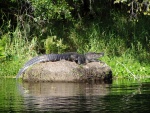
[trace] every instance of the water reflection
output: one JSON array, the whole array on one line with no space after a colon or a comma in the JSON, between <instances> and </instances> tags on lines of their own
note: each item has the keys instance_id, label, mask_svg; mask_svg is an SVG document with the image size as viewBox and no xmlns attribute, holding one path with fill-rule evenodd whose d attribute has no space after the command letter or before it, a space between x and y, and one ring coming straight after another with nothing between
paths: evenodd
<instances>
[{"instance_id":1,"label":"water reflection","mask_svg":"<svg viewBox=\"0 0 150 113\"><path fill-rule=\"evenodd\" d=\"M57 112L65 112L72 113L83 112L98 113L102 112L113 113L120 113L124 112L128 113L132 112L137 113L141 112L142 113L146 113L150 111L149 103L150 93L150 80L148 81L137 82L135 81L114 81L113 84L95 84L73 83L30 83L18 82L17 83L15 79L0 79L0 112L4 113L7 112L16 112L20 113L29 112L36 112L36 113L40 111Z\"/></svg>"},{"instance_id":2,"label":"water reflection","mask_svg":"<svg viewBox=\"0 0 150 113\"><path fill-rule=\"evenodd\" d=\"M62 110L68 112L70 109L74 111L79 109L86 110L81 107L86 107L86 109L91 109L92 105L95 100L96 103L96 98L97 96L102 97L109 94L109 84L94 84L76 83L25 83L27 82L20 84L19 89L20 93L24 96L24 101L25 101L24 105L26 106L26 109L31 110L34 108L35 109L45 111L43 110L60 111Z\"/></svg>"}]
</instances>

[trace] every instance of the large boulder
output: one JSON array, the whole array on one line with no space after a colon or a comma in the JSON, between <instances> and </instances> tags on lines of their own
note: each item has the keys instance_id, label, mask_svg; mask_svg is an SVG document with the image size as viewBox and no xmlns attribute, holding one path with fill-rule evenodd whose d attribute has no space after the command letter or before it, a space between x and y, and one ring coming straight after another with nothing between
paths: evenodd
<instances>
[{"instance_id":1,"label":"large boulder","mask_svg":"<svg viewBox=\"0 0 150 113\"><path fill-rule=\"evenodd\" d=\"M67 61L63 60L55 62L50 62L40 63L33 66L27 70L23 76L23 80L26 81L31 82L29 81L35 82L42 81L59 82L86 82L93 81L91 82L96 81L103 82L111 82L112 80L112 73L111 69L106 63L102 62L94 62L88 63L84 65L79 65L74 62Z\"/></svg>"}]
</instances>

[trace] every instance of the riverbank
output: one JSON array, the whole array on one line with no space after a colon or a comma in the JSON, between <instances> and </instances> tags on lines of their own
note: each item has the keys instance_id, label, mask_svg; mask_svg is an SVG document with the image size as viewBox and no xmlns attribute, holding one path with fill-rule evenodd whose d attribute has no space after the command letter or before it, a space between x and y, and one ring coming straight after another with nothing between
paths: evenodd
<instances>
[{"instance_id":1,"label":"riverbank","mask_svg":"<svg viewBox=\"0 0 150 113\"><path fill-rule=\"evenodd\" d=\"M102 59L101 57L101 61L102 61L108 64L111 68L113 73L113 77L118 78L140 78L140 77L142 78L147 76L150 75L150 71L149 69L150 65L149 65L145 63L141 63L136 60L132 57L130 57L127 55L126 55L119 57L110 57L106 54ZM0 76L3 77L15 77L17 74L20 68L22 68L22 67L27 60L28 62L28 59L21 60L17 59L19 60L6 61L1 63L0 66Z\"/></svg>"},{"instance_id":2,"label":"riverbank","mask_svg":"<svg viewBox=\"0 0 150 113\"><path fill-rule=\"evenodd\" d=\"M24 64L26 62L35 56L47 53L47 54L52 53L61 53L73 51L77 51L78 53L97 52L104 52L105 56L99 59L106 63L111 67L114 77L125 78L136 78L140 76L144 77L150 75L150 69L149 71L150 63L149 65L150 58L150 54L149 49L150 41L148 40L146 27L144 28L142 34L138 29L142 23L138 23L131 27L122 25L120 27L121 31L115 31L116 29L111 28L111 31L105 26L104 28L104 24L97 21L88 23L88 27L85 23L80 24L78 23L73 26L69 26L69 30L67 36L64 33L65 27L62 31L56 29L56 35L49 36L47 32L47 38L39 39L40 36L30 36L30 39L23 35L19 34L21 31L18 27L14 32L6 34L1 37L0 44L1 48L0 53L1 51L0 62L0 76L16 76L19 70ZM134 34L132 37L128 37L130 32ZM10 41L11 36L14 38ZM58 35L57 33L59 31L61 32ZM144 24L145 27L148 24ZM111 25L107 27L113 27ZM124 30L122 28L123 28L124 26Z\"/></svg>"}]
</instances>

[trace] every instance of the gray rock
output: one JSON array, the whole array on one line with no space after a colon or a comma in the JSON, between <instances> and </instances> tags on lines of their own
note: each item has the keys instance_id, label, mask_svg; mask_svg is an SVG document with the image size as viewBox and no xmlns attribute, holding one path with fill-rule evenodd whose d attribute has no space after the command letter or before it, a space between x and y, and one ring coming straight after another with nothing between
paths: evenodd
<instances>
[{"instance_id":1,"label":"gray rock","mask_svg":"<svg viewBox=\"0 0 150 113\"><path fill-rule=\"evenodd\" d=\"M54 62L50 62L40 63L33 66L27 70L23 76L23 80L26 81L30 82L31 81L37 82L41 81L46 82L44 81L55 82L92 82L111 82L112 80L112 73L111 69L106 63L102 62L94 62L88 63L85 65L79 65L74 62L66 61L65 60L61 60L61 61Z\"/></svg>"}]
</instances>

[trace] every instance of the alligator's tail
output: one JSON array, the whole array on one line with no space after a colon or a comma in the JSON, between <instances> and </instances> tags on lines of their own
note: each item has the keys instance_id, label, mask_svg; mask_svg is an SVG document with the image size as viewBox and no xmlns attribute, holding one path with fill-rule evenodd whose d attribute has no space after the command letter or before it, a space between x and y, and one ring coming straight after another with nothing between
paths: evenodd
<instances>
[{"instance_id":1,"label":"alligator's tail","mask_svg":"<svg viewBox=\"0 0 150 113\"><path fill-rule=\"evenodd\" d=\"M21 68L16 77L16 79L20 77L23 72L31 66L37 63L49 61L49 59L48 55L44 55L42 56L38 56L33 58L26 63L23 68Z\"/></svg>"}]
</instances>

